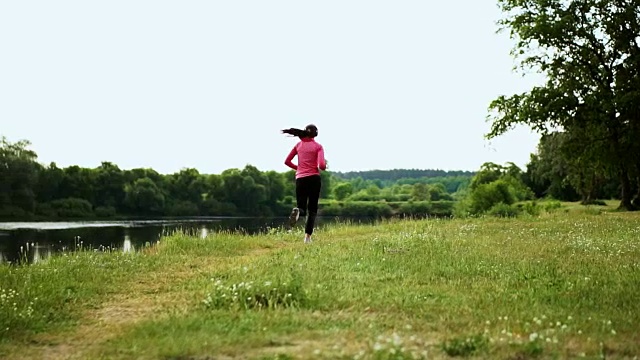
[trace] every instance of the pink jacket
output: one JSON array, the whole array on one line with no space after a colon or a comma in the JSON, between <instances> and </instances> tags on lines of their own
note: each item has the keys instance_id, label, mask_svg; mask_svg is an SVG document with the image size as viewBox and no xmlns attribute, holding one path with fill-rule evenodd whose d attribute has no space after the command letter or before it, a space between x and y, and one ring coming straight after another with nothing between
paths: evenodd
<instances>
[{"instance_id":1,"label":"pink jacket","mask_svg":"<svg viewBox=\"0 0 640 360\"><path fill-rule=\"evenodd\" d=\"M285 165L295 170L296 170L296 178L300 178L320 174L320 170L326 170L326 161L324 157L324 152L323 147L312 138L302 138L301 141L296 144L285 160ZM293 158L297 155L298 157L298 165L292 163Z\"/></svg>"}]
</instances>

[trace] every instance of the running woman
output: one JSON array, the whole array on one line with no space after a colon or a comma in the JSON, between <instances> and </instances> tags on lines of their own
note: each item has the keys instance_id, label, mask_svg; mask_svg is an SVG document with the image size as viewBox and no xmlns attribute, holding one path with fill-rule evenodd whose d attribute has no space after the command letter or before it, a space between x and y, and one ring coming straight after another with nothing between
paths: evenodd
<instances>
[{"instance_id":1,"label":"running woman","mask_svg":"<svg viewBox=\"0 0 640 360\"><path fill-rule=\"evenodd\" d=\"M290 217L290 226L293 227L296 223L300 216L307 216L305 228L305 235L304 242L310 244L316 218L321 187L321 181L320 170L326 170L326 162L322 145L316 142L315 137L319 134L316 125L310 124L304 130L293 128L282 130L282 133L289 134L300 138L300 140L293 148L286 158L284 164L289 167L296 170L296 195L297 207L293 208ZM297 165L292 162L293 158L297 155L298 158Z\"/></svg>"}]
</instances>

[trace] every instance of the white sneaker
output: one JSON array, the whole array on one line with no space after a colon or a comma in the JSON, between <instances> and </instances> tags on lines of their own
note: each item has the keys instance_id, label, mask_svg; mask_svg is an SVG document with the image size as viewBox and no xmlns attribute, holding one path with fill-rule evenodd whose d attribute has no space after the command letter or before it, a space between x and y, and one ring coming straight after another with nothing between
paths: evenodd
<instances>
[{"instance_id":1,"label":"white sneaker","mask_svg":"<svg viewBox=\"0 0 640 360\"><path fill-rule=\"evenodd\" d=\"M291 213L289 217L289 223L290 227L294 227L297 222L299 218L300 210L296 207L297 208L293 208Z\"/></svg>"},{"instance_id":2,"label":"white sneaker","mask_svg":"<svg viewBox=\"0 0 640 360\"><path fill-rule=\"evenodd\" d=\"M308 239L305 235L304 242L305 244L309 243L313 242L312 241L311 237L308 237Z\"/></svg>"}]
</instances>

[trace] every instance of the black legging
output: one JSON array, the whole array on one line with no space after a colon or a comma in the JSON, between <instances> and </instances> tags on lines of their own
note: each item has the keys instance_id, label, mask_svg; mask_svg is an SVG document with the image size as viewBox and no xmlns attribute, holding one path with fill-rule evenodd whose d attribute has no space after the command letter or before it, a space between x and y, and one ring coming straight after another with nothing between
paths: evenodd
<instances>
[{"instance_id":1,"label":"black legging","mask_svg":"<svg viewBox=\"0 0 640 360\"><path fill-rule=\"evenodd\" d=\"M318 204L321 187L321 179L320 175L313 175L296 179L296 192L297 206L300 211L301 216L307 215L307 218L305 228L305 233L311 235L313 231L315 220L318 210Z\"/></svg>"}]
</instances>

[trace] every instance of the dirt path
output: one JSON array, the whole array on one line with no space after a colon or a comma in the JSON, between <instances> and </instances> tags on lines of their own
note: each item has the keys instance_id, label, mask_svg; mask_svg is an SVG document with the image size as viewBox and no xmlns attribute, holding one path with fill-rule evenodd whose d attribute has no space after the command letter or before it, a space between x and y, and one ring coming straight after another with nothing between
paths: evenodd
<instances>
[{"instance_id":1,"label":"dirt path","mask_svg":"<svg viewBox=\"0 0 640 360\"><path fill-rule=\"evenodd\" d=\"M210 274L245 258L268 253L269 249L255 249L248 254L230 259L222 259L218 257L208 257L190 258L184 262L174 264L169 268L165 268L160 272L150 272L140 273L120 286L119 291L97 307L84 311L76 327L68 331L53 333L43 333L30 340L28 345L17 343L6 360L23 359L71 360L85 359L99 346L110 339L119 335L128 328L141 321L165 316L169 313L185 312L197 302L198 294L186 290L180 285L199 277L208 277Z\"/></svg>"}]
</instances>

